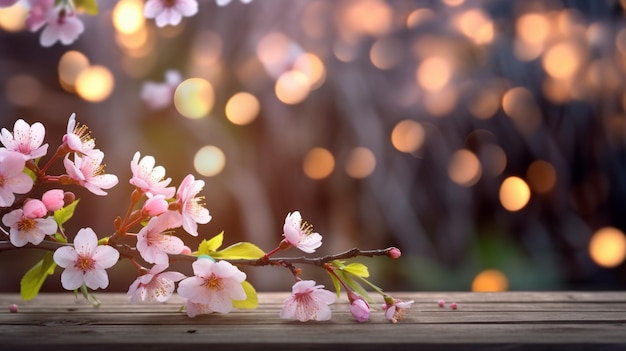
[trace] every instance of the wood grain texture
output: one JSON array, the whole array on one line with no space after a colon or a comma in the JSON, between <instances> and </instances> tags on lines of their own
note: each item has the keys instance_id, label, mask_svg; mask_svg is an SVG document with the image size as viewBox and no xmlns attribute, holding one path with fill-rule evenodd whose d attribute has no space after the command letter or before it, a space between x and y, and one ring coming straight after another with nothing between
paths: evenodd
<instances>
[{"instance_id":1,"label":"wood grain texture","mask_svg":"<svg viewBox=\"0 0 626 351\"><path fill-rule=\"evenodd\" d=\"M369 323L357 324L351 317L345 297L332 306L333 316L332 321L303 323L279 319L279 312L288 293L261 293L259 309L251 310L237 310L227 314L204 315L191 319L179 311L184 300L176 296L166 303L129 305L124 294L99 293L102 307L93 308L81 298L77 299L71 293L42 294L32 301L22 301L16 294L0 294L0 345L0 349L21 350L38 348L44 350L222 350L322 350L343 349L376 350L380 349L413 350L626 350L626 292L508 292L504 293L393 293L394 297L416 301L405 318L395 325L386 321L380 309L373 312ZM440 299L458 303L459 309L439 308L436 302ZM8 307L12 302L19 305L19 313L10 313Z\"/></svg>"}]
</instances>

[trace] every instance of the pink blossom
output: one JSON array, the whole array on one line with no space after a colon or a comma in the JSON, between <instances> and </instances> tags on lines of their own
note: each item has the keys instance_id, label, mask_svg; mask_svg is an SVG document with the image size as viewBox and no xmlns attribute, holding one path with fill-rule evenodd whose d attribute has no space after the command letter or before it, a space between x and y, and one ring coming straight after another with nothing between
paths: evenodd
<instances>
[{"instance_id":1,"label":"pink blossom","mask_svg":"<svg viewBox=\"0 0 626 351\"><path fill-rule=\"evenodd\" d=\"M47 7L43 6L46 26L45 27L42 32L40 38L40 44L44 47L50 47L59 40L64 45L72 44L84 30L84 26L82 22L71 7L67 6L53 7ZM36 22L33 27L41 26L37 21Z\"/></svg>"},{"instance_id":2,"label":"pink blossom","mask_svg":"<svg viewBox=\"0 0 626 351\"><path fill-rule=\"evenodd\" d=\"M175 288L175 283L185 278L185 277L182 273L170 271L162 272L169 267L166 263L160 265L154 265L149 272L138 277L130 286L127 294L131 303L137 303L140 301L150 302L154 301L165 302L170 298Z\"/></svg>"},{"instance_id":3,"label":"pink blossom","mask_svg":"<svg viewBox=\"0 0 626 351\"><path fill-rule=\"evenodd\" d=\"M30 191L33 186L33 180L26 174L23 171L26 162L22 154L4 149L4 150L0 152L0 207L7 207L13 204L15 200L15 194L24 194Z\"/></svg>"},{"instance_id":4,"label":"pink blossom","mask_svg":"<svg viewBox=\"0 0 626 351\"><path fill-rule=\"evenodd\" d=\"M64 201L65 195L64 191L60 189L53 189L45 192L42 197L42 201L48 211L53 212L63 207L65 203Z\"/></svg>"},{"instance_id":5,"label":"pink blossom","mask_svg":"<svg viewBox=\"0 0 626 351\"><path fill-rule=\"evenodd\" d=\"M205 183L203 180L195 180L193 175L189 174L183 180L177 191L176 198L182 214L182 224L185 231L194 236L198 235L197 229L198 223L203 224L208 223L211 219L209 212L200 202L205 198L203 197L195 197L202 189Z\"/></svg>"},{"instance_id":6,"label":"pink blossom","mask_svg":"<svg viewBox=\"0 0 626 351\"><path fill-rule=\"evenodd\" d=\"M195 276L186 278L179 283L178 294L183 297L187 298L190 302L207 306L203 309L204 313L211 311L223 313L227 313L231 311L233 307L232 300L242 300L246 299L246 294L241 284L246 278L246 274L240 271L237 267L226 261L221 261L215 262L210 259L200 259L192 263L192 265Z\"/></svg>"},{"instance_id":7,"label":"pink blossom","mask_svg":"<svg viewBox=\"0 0 626 351\"><path fill-rule=\"evenodd\" d=\"M74 246L63 246L55 251L53 258L57 265L65 269L61 276L62 287L68 290L74 290L79 288L84 284L90 289L106 288L109 283L108 276L105 269L112 267L119 260L119 252L111 246L103 245L98 245L98 239L94 231L90 228L81 228L74 239Z\"/></svg>"},{"instance_id":8,"label":"pink blossom","mask_svg":"<svg viewBox=\"0 0 626 351\"><path fill-rule=\"evenodd\" d=\"M33 219L39 218L43 218L48 212L47 208L41 200L32 199L27 201L26 201L23 207L24 215L25 217Z\"/></svg>"},{"instance_id":9,"label":"pink blossom","mask_svg":"<svg viewBox=\"0 0 626 351\"><path fill-rule=\"evenodd\" d=\"M87 126L76 122L76 114L73 112L68 121L67 132L63 137L63 141L69 148L69 149L82 155L86 155L91 157L95 157L101 153L101 151L95 148L95 141L91 136L91 134Z\"/></svg>"},{"instance_id":10,"label":"pink blossom","mask_svg":"<svg viewBox=\"0 0 626 351\"><path fill-rule=\"evenodd\" d=\"M46 16L48 12L54 8L54 0L29 0L30 10L28 17L26 19L26 25L31 32L35 32L44 26L47 22Z\"/></svg>"},{"instance_id":11,"label":"pink blossom","mask_svg":"<svg viewBox=\"0 0 626 351\"><path fill-rule=\"evenodd\" d=\"M188 316L188 317L193 318L198 315L203 314L209 314L213 312L213 311L208 304L203 304L191 302L190 300L186 300L185 306L185 310Z\"/></svg>"},{"instance_id":12,"label":"pink blossom","mask_svg":"<svg viewBox=\"0 0 626 351\"><path fill-rule=\"evenodd\" d=\"M143 227L137 235L137 243L136 247L145 261L150 263L161 264L167 264L169 260L168 254L180 254L184 248L184 244L181 239L173 235L163 234L169 229L176 228L181 225L180 218L181 217L172 212L167 212L159 216L152 218L145 227Z\"/></svg>"},{"instance_id":13,"label":"pink blossom","mask_svg":"<svg viewBox=\"0 0 626 351\"><path fill-rule=\"evenodd\" d=\"M165 74L165 83L160 83L149 81L143 83L141 91L141 98L151 110L156 110L162 109L172 104L175 89L182 82L182 78L179 72L175 70L168 70Z\"/></svg>"},{"instance_id":14,"label":"pink blossom","mask_svg":"<svg viewBox=\"0 0 626 351\"><path fill-rule=\"evenodd\" d=\"M166 187L171 182L171 178L163 179L165 175L165 168L161 166L155 166L155 159L151 156L145 156L140 160L140 153L136 152L131 162L131 170L133 175L130 180L130 184L134 185L142 191L154 195L162 195L166 198L172 198L176 191L174 187Z\"/></svg>"},{"instance_id":15,"label":"pink blossom","mask_svg":"<svg viewBox=\"0 0 626 351\"><path fill-rule=\"evenodd\" d=\"M36 245L40 244L44 239L46 235L50 235L55 233L57 229L57 224L51 217L45 218L30 218L25 215L23 209L16 209L4 215L2 219L2 222L5 226L10 227L10 240L13 245L17 247L21 247L29 243Z\"/></svg>"},{"instance_id":16,"label":"pink blossom","mask_svg":"<svg viewBox=\"0 0 626 351\"><path fill-rule=\"evenodd\" d=\"M404 301L397 299L391 299L381 306L385 312L385 317L391 322L395 324L401 319L403 318L406 309L410 308L415 301Z\"/></svg>"},{"instance_id":17,"label":"pink blossom","mask_svg":"<svg viewBox=\"0 0 626 351\"><path fill-rule=\"evenodd\" d=\"M63 161L67 174L79 184L94 194L102 196L107 195L107 193L101 189L110 189L118 183L118 178L114 175L104 173L104 165L101 164L104 156L103 152L99 151L93 157L87 156L80 157L78 153L74 154L74 161L72 162L67 155Z\"/></svg>"},{"instance_id":18,"label":"pink blossom","mask_svg":"<svg viewBox=\"0 0 626 351\"><path fill-rule=\"evenodd\" d=\"M287 215L283 228L285 240L302 251L308 253L313 253L322 243L322 237L319 233L313 232L313 227L305 221L303 221L299 211L296 211Z\"/></svg>"},{"instance_id":19,"label":"pink blossom","mask_svg":"<svg viewBox=\"0 0 626 351\"><path fill-rule=\"evenodd\" d=\"M147 18L155 18L156 25L159 27L163 27L167 25L171 25L175 26L179 24L183 17L190 17L196 14L198 10L198 4L196 0L148 0L144 7L144 16Z\"/></svg>"},{"instance_id":20,"label":"pink blossom","mask_svg":"<svg viewBox=\"0 0 626 351\"><path fill-rule=\"evenodd\" d=\"M142 210L144 213L150 216L158 216L168 210L169 204L163 195L159 195L153 196L149 195L147 200L144 203Z\"/></svg>"},{"instance_id":21,"label":"pink blossom","mask_svg":"<svg viewBox=\"0 0 626 351\"><path fill-rule=\"evenodd\" d=\"M9 7L13 5L19 1L20 0L0 0L0 7Z\"/></svg>"},{"instance_id":22,"label":"pink blossom","mask_svg":"<svg viewBox=\"0 0 626 351\"><path fill-rule=\"evenodd\" d=\"M295 283L292 288L292 295L285 300L283 308L279 316L284 319L296 319L302 322L310 320L315 320L322 321L331 319L331 310L329 305L335 302L336 298L335 294L327 290L323 289L324 285L314 285L317 283L312 280L303 280Z\"/></svg>"},{"instance_id":23,"label":"pink blossom","mask_svg":"<svg viewBox=\"0 0 626 351\"><path fill-rule=\"evenodd\" d=\"M370 307L368 303L360 296L352 292L349 292L348 295L350 303L349 309L354 319L361 323L365 322L369 319L370 311Z\"/></svg>"},{"instance_id":24,"label":"pink blossom","mask_svg":"<svg viewBox=\"0 0 626 351\"><path fill-rule=\"evenodd\" d=\"M14 125L13 133L10 133L6 128L2 128L0 136L0 142L8 149L6 150L17 152L23 155L26 160L39 158L47 154L48 144L42 145L45 135L45 127L39 122L35 123L31 126L22 119L18 119Z\"/></svg>"}]
</instances>

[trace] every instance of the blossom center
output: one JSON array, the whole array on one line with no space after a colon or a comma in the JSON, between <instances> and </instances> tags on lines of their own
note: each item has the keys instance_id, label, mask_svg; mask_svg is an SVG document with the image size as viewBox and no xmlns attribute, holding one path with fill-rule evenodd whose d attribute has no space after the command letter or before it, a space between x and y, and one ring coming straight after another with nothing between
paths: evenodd
<instances>
[{"instance_id":1,"label":"blossom center","mask_svg":"<svg viewBox=\"0 0 626 351\"><path fill-rule=\"evenodd\" d=\"M178 0L165 0L164 2L164 6L167 7L174 7L176 5L176 1Z\"/></svg>"},{"instance_id":2,"label":"blossom center","mask_svg":"<svg viewBox=\"0 0 626 351\"><path fill-rule=\"evenodd\" d=\"M1 173L0 175L0 187L4 187L5 183L5 178Z\"/></svg>"},{"instance_id":3,"label":"blossom center","mask_svg":"<svg viewBox=\"0 0 626 351\"><path fill-rule=\"evenodd\" d=\"M75 263L75 267L80 270L84 272L90 271L94 269L95 267L95 261L92 257L79 255L78 258Z\"/></svg>"},{"instance_id":4,"label":"blossom center","mask_svg":"<svg viewBox=\"0 0 626 351\"><path fill-rule=\"evenodd\" d=\"M83 145L88 143L93 142L90 131L86 125L78 124L78 122L76 126L74 129L74 134L79 137L80 140Z\"/></svg>"},{"instance_id":5,"label":"blossom center","mask_svg":"<svg viewBox=\"0 0 626 351\"><path fill-rule=\"evenodd\" d=\"M218 290L222 290L223 289L222 284L222 279L214 274L213 273L207 278L205 278L204 282L204 286L210 289Z\"/></svg>"},{"instance_id":6,"label":"blossom center","mask_svg":"<svg viewBox=\"0 0 626 351\"><path fill-rule=\"evenodd\" d=\"M302 233L307 236L313 233L313 225L312 225L306 221L302 221L300 227Z\"/></svg>"},{"instance_id":7,"label":"blossom center","mask_svg":"<svg viewBox=\"0 0 626 351\"><path fill-rule=\"evenodd\" d=\"M18 230L24 232L28 232L36 228L36 223L34 219L26 218L22 218L19 222L17 226Z\"/></svg>"}]
</instances>

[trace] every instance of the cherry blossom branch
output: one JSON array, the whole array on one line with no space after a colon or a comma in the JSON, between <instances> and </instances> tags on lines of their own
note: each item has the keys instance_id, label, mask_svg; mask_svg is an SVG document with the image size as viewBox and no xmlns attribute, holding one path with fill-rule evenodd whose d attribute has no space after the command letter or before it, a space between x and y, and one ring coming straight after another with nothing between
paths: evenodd
<instances>
[{"instance_id":1,"label":"cherry blossom branch","mask_svg":"<svg viewBox=\"0 0 626 351\"><path fill-rule=\"evenodd\" d=\"M385 256L392 257L394 250L399 250L393 246L385 249L361 250L357 248L353 248L337 254L333 254L317 257L307 257L303 256L297 257L263 257L259 259L223 259L234 265L239 266L282 266L298 264L304 264L324 267L325 264L333 261L358 257L366 257ZM65 246L73 246L70 244L45 240L38 245L28 244L22 248L33 248L54 251L59 248ZM137 250L129 245L121 244L110 245L117 249L122 257L131 258L139 258L140 256ZM180 254L170 255L171 261L194 261L198 259L198 256ZM0 241L0 252L16 249L21 249L14 246L8 241Z\"/></svg>"}]
</instances>

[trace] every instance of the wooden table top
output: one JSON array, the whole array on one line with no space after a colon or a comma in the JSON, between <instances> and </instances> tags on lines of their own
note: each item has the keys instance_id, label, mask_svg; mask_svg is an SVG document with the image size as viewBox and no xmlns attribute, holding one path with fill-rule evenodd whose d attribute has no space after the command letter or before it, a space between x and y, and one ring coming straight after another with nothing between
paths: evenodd
<instances>
[{"instance_id":1,"label":"wooden table top","mask_svg":"<svg viewBox=\"0 0 626 351\"><path fill-rule=\"evenodd\" d=\"M185 350L281 350L357 349L362 350L473 350L477 349L494 350L626 350L626 292L517 292L495 293L394 293L393 297L416 301L403 320L396 324L389 323L380 310L372 312L370 322L359 324L352 319L345 296L332 306L333 319L325 322L302 322L279 319L279 312L288 293L259 293L259 308L252 310L237 310L227 314L204 315L191 319L179 310L183 300L176 296L164 304L129 304L125 294L109 293L95 294L103 304L98 308L92 308L80 295L77 300L72 293L43 294L30 301L22 301L17 294L0 294L0 349L81 350ZM436 302L441 299L458 304L458 309L440 308ZM19 312L10 314L8 305L18 303Z\"/></svg>"}]
</instances>

